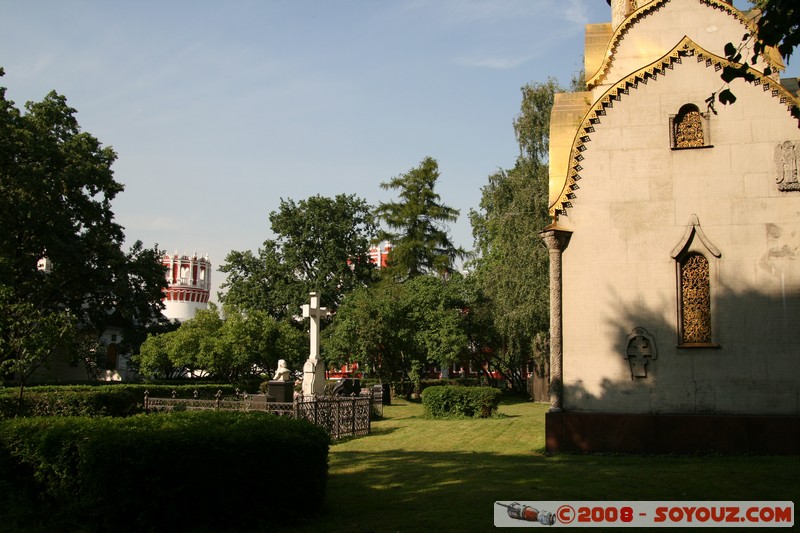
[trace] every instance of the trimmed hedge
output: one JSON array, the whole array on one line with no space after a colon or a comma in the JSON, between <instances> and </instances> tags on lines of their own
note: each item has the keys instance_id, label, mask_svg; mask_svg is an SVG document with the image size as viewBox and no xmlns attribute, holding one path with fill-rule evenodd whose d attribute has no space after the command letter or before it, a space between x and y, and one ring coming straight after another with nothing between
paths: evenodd
<instances>
[{"instance_id":1,"label":"trimmed hedge","mask_svg":"<svg viewBox=\"0 0 800 533\"><path fill-rule=\"evenodd\" d=\"M420 392L432 386L454 385L463 386L480 386L481 382L480 378L448 378L446 379L424 379L420 381L419 386ZM415 383L410 381L388 381L394 397L410 397L415 390ZM380 381L376 379L362 379L362 387L371 385Z\"/></svg>"},{"instance_id":2,"label":"trimmed hedge","mask_svg":"<svg viewBox=\"0 0 800 533\"><path fill-rule=\"evenodd\" d=\"M175 390L179 398L190 398L196 389L200 398L213 398L218 390L222 390L224 395L229 396L235 394L235 387L231 385L197 383L177 385L135 384L65 386L46 386L26 388L24 392L22 408L19 416L25 417L38 416L104 416L123 417L143 413L144 394L146 390L154 397L170 397ZM13 418L17 415L18 403L18 389L8 388L0 390L0 419Z\"/></svg>"},{"instance_id":3,"label":"trimmed hedge","mask_svg":"<svg viewBox=\"0 0 800 533\"><path fill-rule=\"evenodd\" d=\"M16 419L0 422L0 493L7 495L0 503L0 518L5 526L57 530L131 531L156 530L224 530L273 526L287 523L321 508L326 484L329 438L323 429L306 422L259 413L204 412L140 415L127 418L94 418L80 417Z\"/></svg>"},{"instance_id":4,"label":"trimmed hedge","mask_svg":"<svg viewBox=\"0 0 800 533\"><path fill-rule=\"evenodd\" d=\"M422 401L426 416L434 418L488 418L497 410L502 394L500 390L489 387L471 387L447 385L443 386L431 386L422 391Z\"/></svg>"}]
</instances>

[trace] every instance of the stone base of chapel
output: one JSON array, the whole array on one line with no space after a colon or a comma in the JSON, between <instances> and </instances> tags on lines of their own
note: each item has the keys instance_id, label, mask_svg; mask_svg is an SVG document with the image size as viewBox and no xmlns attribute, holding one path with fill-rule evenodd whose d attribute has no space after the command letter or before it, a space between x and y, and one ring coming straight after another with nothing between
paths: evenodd
<instances>
[{"instance_id":1,"label":"stone base of chapel","mask_svg":"<svg viewBox=\"0 0 800 533\"><path fill-rule=\"evenodd\" d=\"M551 453L566 452L594 452L680 454L711 453L734 454L800 454L800 416L717 415L644 414L566 412L546 413L546 450Z\"/></svg>"}]
</instances>

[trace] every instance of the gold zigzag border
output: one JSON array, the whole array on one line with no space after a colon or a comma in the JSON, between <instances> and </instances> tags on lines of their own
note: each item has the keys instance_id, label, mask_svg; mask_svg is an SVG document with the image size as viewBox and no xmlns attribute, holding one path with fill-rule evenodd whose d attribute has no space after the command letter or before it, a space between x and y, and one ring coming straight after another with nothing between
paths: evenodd
<instances>
[{"instance_id":1,"label":"gold zigzag border","mask_svg":"<svg viewBox=\"0 0 800 533\"><path fill-rule=\"evenodd\" d=\"M577 182L581 179L579 172L583 169L580 164L584 158L583 153L587 148L586 144L591 141L590 134L595 132L595 126L601 122L601 117L606 116L606 109L613 108L613 101L620 101L623 95L628 95L631 88L636 89L639 83L646 83L650 80L656 81L659 75L665 75L668 70L672 70L675 63L681 63L683 58L696 57L697 62L705 62L706 67L713 67L718 72L726 66L742 66L709 52L698 45L686 35L668 54L613 85L591 106L582 120L574 138L571 151L568 175L557 200L549 206L549 213L555 222L560 215L567 215L567 209L572 207L571 200L576 198L575 191L579 189ZM754 85L761 85L764 91L771 91L771 96L779 98L780 104L786 104L789 114L798 103L791 93L776 81L750 67L747 71L755 76Z\"/></svg>"},{"instance_id":2,"label":"gold zigzag border","mask_svg":"<svg viewBox=\"0 0 800 533\"><path fill-rule=\"evenodd\" d=\"M592 88L605 80L622 39L634 24L644 17L649 15L660 9L671 0L657 0L643 6L628 16L617 28L611 37L601 65L596 73L586 81L588 87ZM744 14L736 8L721 0L698 0L699 2L728 13L728 14L737 18L752 32L756 31L754 23L746 18ZM782 67L773 63L768 56L763 57L773 71Z\"/></svg>"}]
</instances>

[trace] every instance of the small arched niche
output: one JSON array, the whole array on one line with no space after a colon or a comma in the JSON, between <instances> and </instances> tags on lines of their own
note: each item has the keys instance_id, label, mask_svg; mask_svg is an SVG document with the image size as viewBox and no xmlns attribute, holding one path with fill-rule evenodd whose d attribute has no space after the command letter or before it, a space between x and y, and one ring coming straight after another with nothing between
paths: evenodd
<instances>
[{"instance_id":1,"label":"small arched niche","mask_svg":"<svg viewBox=\"0 0 800 533\"><path fill-rule=\"evenodd\" d=\"M701 113L699 109L695 104L687 103L680 108L677 114L670 116L670 140L672 149L708 148L712 146L710 142L710 130L708 113Z\"/></svg>"}]
</instances>

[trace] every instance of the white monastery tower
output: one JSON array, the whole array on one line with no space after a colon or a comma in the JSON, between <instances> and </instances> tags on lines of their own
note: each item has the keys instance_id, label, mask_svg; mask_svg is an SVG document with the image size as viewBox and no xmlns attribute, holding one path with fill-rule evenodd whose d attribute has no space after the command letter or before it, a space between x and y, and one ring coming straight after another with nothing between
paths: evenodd
<instances>
[{"instance_id":1,"label":"white monastery tower","mask_svg":"<svg viewBox=\"0 0 800 533\"><path fill-rule=\"evenodd\" d=\"M211 286L211 263L207 255L198 257L196 252L191 256L185 254L179 255L176 249L173 255L167 254L162 257L162 264L168 269L166 274L168 283L164 298L165 308L164 313L169 319L183 321L193 318L197 310L207 309Z\"/></svg>"}]
</instances>

